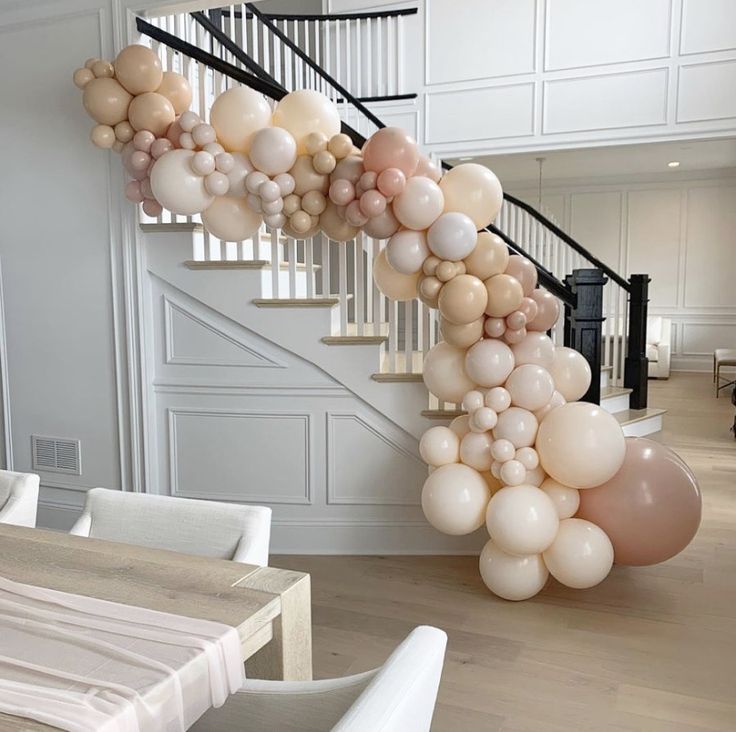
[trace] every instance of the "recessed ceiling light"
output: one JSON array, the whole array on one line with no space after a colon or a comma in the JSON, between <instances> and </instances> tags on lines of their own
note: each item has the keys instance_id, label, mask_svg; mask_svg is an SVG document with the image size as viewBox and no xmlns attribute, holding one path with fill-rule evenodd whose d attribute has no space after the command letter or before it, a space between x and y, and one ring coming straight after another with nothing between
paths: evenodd
<instances>
[{"instance_id":1,"label":"recessed ceiling light","mask_svg":"<svg viewBox=\"0 0 736 732\"><path fill-rule=\"evenodd\" d=\"M678 161L671 161L666 165L671 168L676 168L680 166L680 162Z\"/></svg>"},{"instance_id":2,"label":"recessed ceiling light","mask_svg":"<svg viewBox=\"0 0 736 732\"><path fill-rule=\"evenodd\" d=\"M473 160L474 158L474 156L467 156L463 157L460 157L459 160L462 161L466 161Z\"/></svg>"}]
</instances>

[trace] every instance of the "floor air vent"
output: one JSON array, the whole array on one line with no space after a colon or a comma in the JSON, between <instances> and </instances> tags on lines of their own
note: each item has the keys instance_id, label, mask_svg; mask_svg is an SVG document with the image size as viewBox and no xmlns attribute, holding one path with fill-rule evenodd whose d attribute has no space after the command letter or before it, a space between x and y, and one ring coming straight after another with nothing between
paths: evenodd
<instances>
[{"instance_id":1,"label":"floor air vent","mask_svg":"<svg viewBox=\"0 0 736 732\"><path fill-rule=\"evenodd\" d=\"M73 475L81 475L81 464L80 441L68 439L32 435L32 467L37 470L63 473Z\"/></svg>"}]
</instances>

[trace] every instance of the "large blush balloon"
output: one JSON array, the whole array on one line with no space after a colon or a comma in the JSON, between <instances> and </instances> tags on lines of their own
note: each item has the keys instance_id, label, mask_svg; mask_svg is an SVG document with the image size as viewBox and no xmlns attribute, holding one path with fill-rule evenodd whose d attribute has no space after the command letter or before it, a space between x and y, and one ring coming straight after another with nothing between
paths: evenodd
<instances>
[{"instance_id":1,"label":"large blush balloon","mask_svg":"<svg viewBox=\"0 0 736 732\"><path fill-rule=\"evenodd\" d=\"M474 389L475 384L466 373L464 368L465 358L465 350L450 345L442 341L433 346L425 357L423 367L423 379L427 389L441 401L452 403L460 403L466 393Z\"/></svg>"},{"instance_id":2,"label":"large blush balloon","mask_svg":"<svg viewBox=\"0 0 736 732\"><path fill-rule=\"evenodd\" d=\"M553 478L564 485L581 489L593 488L610 480L622 466L626 452L625 439L620 425L613 416L597 405L585 402L571 402L555 408L545 416L540 425L536 445L542 467Z\"/></svg>"},{"instance_id":3,"label":"large blush balloon","mask_svg":"<svg viewBox=\"0 0 736 732\"><path fill-rule=\"evenodd\" d=\"M442 426L434 426L425 431L420 440L419 451L422 458L428 465L435 467L458 462L459 456L460 439L454 431L448 427Z\"/></svg>"},{"instance_id":4,"label":"large blush balloon","mask_svg":"<svg viewBox=\"0 0 736 732\"><path fill-rule=\"evenodd\" d=\"M549 573L540 554L524 556L516 556L503 551L490 539L484 547L480 555L479 564L480 573L483 581L491 592L506 600L519 601L531 598L543 589L549 577Z\"/></svg>"},{"instance_id":5,"label":"large blush balloon","mask_svg":"<svg viewBox=\"0 0 736 732\"><path fill-rule=\"evenodd\" d=\"M635 566L650 565L665 561L683 550L693 538L700 524L702 505L701 493L696 478L690 469L674 451L656 442L643 438L627 438L625 458L622 467L609 481L595 488L581 492L579 516L600 526L608 535L613 545L616 563Z\"/></svg>"},{"instance_id":6,"label":"large blush balloon","mask_svg":"<svg viewBox=\"0 0 736 732\"><path fill-rule=\"evenodd\" d=\"M592 375L590 367L587 361L579 352L567 347L556 347L554 359L549 371L554 379L556 390L568 401L575 401L581 398L587 391L591 383Z\"/></svg>"},{"instance_id":7,"label":"large blush balloon","mask_svg":"<svg viewBox=\"0 0 736 732\"><path fill-rule=\"evenodd\" d=\"M512 350L504 343L495 339L484 339L472 346L467 352L465 359L465 370L469 377L480 386L489 387L499 386L504 383L514 368L514 360Z\"/></svg>"},{"instance_id":8,"label":"large blush balloon","mask_svg":"<svg viewBox=\"0 0 736 732\"><path fill-rule=\"evenodd\" d=\"M163 79L163 73L161 63L156 53L145 46L136 44L125 47L117 56L114 63L115 78L132 94L137 95L148 92L155 92L161 84Z\"/></svg>"},{"instance_id":9,"label":"large blush balloon","mask_svg":"<svg viewBox=\"0 0 736 732\"><path fill-rule=\"evenodd\" d=\"M341 122L338 110L334 103L327 97L319 92L312 90L297 90L286 95L278 102L273 115L273 125L286 129L296 140L299 155L306 154L306 138L313 133L321 133L329 139L341 132Z\"/></svg>"},{"instance_id":10,"label":"large blush balloon","mask_svg":"<svg viewBox=\"0 0 736 732\"><path fill-rule=\"evenodd\" d=\"M365 170L379 173L389 168L395 168L401 170L407 178L413 175L419 162L419 152L415 140L402 129L397 127L384 127L372 135L365 144L363 148L363 157Z\"/></svg>"},{"instance_id":11,"label":"large blush balloon","mask_svg":"<svg viewBox=\"0 0 736 732\"><path fill-rule=\"evenodd\" d=\"M211 234L224 241L238 242L249 238L259 229L262 222L261 215L251 210L247 205L245 197L235 197L226 195L217 197L213 202L202 214L202 223Z\"/></svg>"},{"instance_id":12,"label":"large blush balloon","mask_svg":"<svg viewBox=\"0 0 736 732\"><path fill-rule=\"evenodd\" d=\"M560 582L566 586L578 589L590 588L600 583L610 573L614 555L611 543L605 532L593 523L577 518L569 518L560 521L558 532L554 542L543 554L544 561L551 574Z\"/></svg>"},{"instance_id":13,"label":"large blush balloon","mask_svg":"<svg viewBox=\"0 0 736 732\"><path fill-rule=\"evenodd\" d=\"M445 211L457 211L468 215L473 221L477 229L483 229L494 220L500 211L503 200L503 192L500 183L494 173L484 166L473 163L467 163L456 166L445 174L439 183L445 197Z\"/></svg>"},{"instance_id":14,"label":"large blush balloon","mask_svg":"<svg viewBox=\"0 0 736 732\"><path fill-rule=\"evenodd\" d=\"M190 108L192 100L192 89L187 79L182 75L178 73L170 71L165 71L160 85L155 91L168 99L173 106L176 114L179 115Z\"/></svg>"},{"instance_id":15,"label":"large blush balloon","mask_svg":"<svg viewBox=\"0 0 736 732\"><path fill-rule=\"evenodd\" d=\"M545 331L549 330L554 326L558 319L560 314L560 308L559 301L550 293L537 287L530 295L538 307L537 315L527 324L527 330L540 331Z\"/></svg>"},{"instance_id":16,"label":"large blush balloon","mask_svg":"<svg viewBox=\"0 0 736 732\"><path fill-rule=\"evenodd\" d=\"M295 140L289 132L279 127L268 127L260 130L252 136L249 157L255 168L270 176L288 172L296 162L297 154L297 148Z\"/></svg>"},{"instance_id":17,"label":"large blush balloon","mask_svg":"<svg viewBox=\"0 0 736 732\"><path fill-rule=\"evenodd\" d=\"M216 131L218 142L228 151L248 152L252 136L260 129L271 125L271 109L263 96L249 87L239 86L225 91L216 98L210 110L210 123Z\"/></svg>"},{"instance_id":18,"label":"large blush balloon","mask_svg":"<svg viewBox=\"0 0 736 732\"><path fill-rule=\"evenodd\" d=\"M429 228L442 213L444 202L442 193L438 185L428 178L420 177L409 178L403 192L395 197L393 203L393 212L399 222L408 229L423 230Z\"/></svg>"},{"instance_id":19,"label":"large blush balloon","mask_svg":"<svg viewBox=\"0 0 736 732\"><path fill-rule=\"evenodd\" d=\"M472 252L464 259L467 273L476 276L481 280L485 280L495 275L504 273L508 264L509 258L508 247L500 237L487 231L482 231L478 233L476 245Z\"/></svg>"},{"instance_id":20,"label":"large blush balloon","mask_svg":"<svg viewBox=\"0 0 736 732\"><path fill-rule=\"evenodd\" d=\"M386 258L386 250L382 249L373 261L373 275L376 286L383 294L391 300L404 301L415 299L417 293L417 286L419 279L419 273L409 275L398 272L391 267Z\"/></svg>"},{"instance_id":21,"label":"large blush balloon","mask_svg":"<svg viewBox=\"0 0 736 732\"><path fill-rule=\"evenodd\" d=\"M421 503L425 516L431 525L443 533L453 535L469 534L482 526L485 520L486 508L491 497L490 490L485 480L476 470L461 464L449 464L437 468L429 475L422 489Z\"/></svg>"},{"instance_id":22,"label":"large blush balloon","mask_svg":"<svg viewBox=\"0 0 736 732\"><path fill-rule=\"evenodd\" d=\"M127 119L129 105L132 99L131 94L114 79L103 77L91 80L84 86L82 99L85 110L97 123L113 126Z\"/></svg>"},{"instance_id":23,"label":"large blush balloon","mask_svg":"<svg viewBox=\"0 0 736 732\"><path fill-rule=\"evenodd\" d=\"M482 318L487 302L487 292L483 282L479 279L471 275L459 275L443 285L440 291L438 299L438 308L443 318L452 323L459 325L464 325L476 322Z\"/></svg>"},{"instance_id":24,"label":"large blush balloon","mask_svg":"<svg viewBox=\"0 0 736 732\"><path fill-rule=\"evenodd\" d=\"M165 208L173 213L185 215L191 215L202 212L212 204L214 197L208 193L205 187L204 178L194 173L191 167L191 161L195 154L192 150L179 149L167 152L154 163L150 176L150 183L155 199Z\"/></svg>"}]
</instances>

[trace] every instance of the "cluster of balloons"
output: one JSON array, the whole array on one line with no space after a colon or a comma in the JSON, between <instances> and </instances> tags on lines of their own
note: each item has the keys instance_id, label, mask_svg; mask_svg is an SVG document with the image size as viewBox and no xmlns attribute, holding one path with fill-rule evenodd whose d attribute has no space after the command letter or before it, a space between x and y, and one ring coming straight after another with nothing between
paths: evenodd
<instances>
[{"instance_id":1,"label":"cluster of balloons","mask_svg":"<svg viewBox=\"0 0 736 732\"><path fill-rule=\"evenodd\" d=\"M337 106L317 91L301 90L287 94L272 108L263 96L246 87L233 87L215 99L207 122L188 109L193 95L184 76L164 71L152 50L136 45L125 48L112 63L93 58L73 74L87 112L94 118L93 143L119 152L131 179L125 194L152 216L165 208L176 214L201 214L204 227L223 241L240 241L251 237L264 223L295 238L308 238L320 231L338 243L353 239L360 230L387 243L373 262L374 283L389 300L420 300L439 311L442 340L427 353L423 368L424 384L441 401L462 405L465 412L448 426L431 427L420 440L420 453L431 469L422 491L422 508L431 525L450 535L470 534L485 525L490 537L480 556L481 576L493 593L511 600L530 598L542 589L550 574L569 587L588 588L604 579L614 562L636 565L663 561L683 549L694 535L700 522L701 498L693 473L671 450L645 439L625 439L619 423L599 406L578 401L589 388L592 370L576 350L555 347L546 333L560 318L559 302L537 286L537 269L525 256L511 255L502 239L484 229L497 217L504 198L497 176L480 164L461 164L446 173L420 152L415 141L399 128L382 128L359 150L343 132Z\"/></svg>"}]
</instances>

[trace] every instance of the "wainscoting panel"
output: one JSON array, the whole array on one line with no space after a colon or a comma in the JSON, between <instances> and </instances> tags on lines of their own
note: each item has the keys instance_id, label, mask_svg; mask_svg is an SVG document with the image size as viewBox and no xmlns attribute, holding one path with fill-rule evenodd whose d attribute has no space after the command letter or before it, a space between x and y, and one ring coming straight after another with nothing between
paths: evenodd
<instances>
[{"instance_id":1,"label":"wainscoting panel","mask_svg":"<svg viewBox=\"0 0 736 732\"><path fill-rule=\"evenodd\" d=\"M683 0L680 54L692 54L731 50L736 49L736 4L731 0Z\"/></svg>"},{"instance_id":2,"label":"wainscoting panel","mask_svg":"<svg viewBox=\"0 0 736 732\"><path fill-rule=\"evenodd\" d=\"M723 120L736 118L736 95L730 92L736 87L736 59L726 61L711 61L694 64L683 65L679 75L677 105L677 122L700 122L708 120Z\"/></svg>"}]
</instances>

